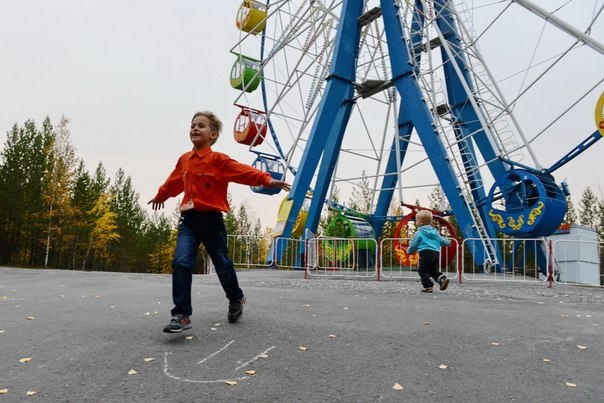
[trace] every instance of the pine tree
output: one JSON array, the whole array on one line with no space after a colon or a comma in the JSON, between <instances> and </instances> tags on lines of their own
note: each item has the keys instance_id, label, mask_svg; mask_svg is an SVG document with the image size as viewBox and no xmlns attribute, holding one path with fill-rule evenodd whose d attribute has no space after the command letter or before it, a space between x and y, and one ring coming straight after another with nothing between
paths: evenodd
<instances>
[{"instance_id":1,"label":"pine tree","mask_svg":"<svg viewBox=\"0 0 604 403\"><path fill-rule=\"evenodd\" d=\"M340 212L332 209L328 206L325 210L321 215L318 226L317 231L319 233L324 233L327 226ZM336 204L340 202L339 197L339 188L334 184L331 191L331 197L330 201Z\"/></svg>"},{"instance_id":2,"label":"pine tree","mask_svg":"<svg viewBox=\"0 0 604 403\"><path fill-rule=\"evenodd\" d=\"M436 210L447 210L447 205L446 200L441 187L436 185L428 196L428 208Z\"/></svg>"},{"instance_id":3,"label":"pine tree","mask_svg":"<svg viewBox=\"0 0 604 403\"><path fill-rule=\"evenodd\" d=\"M163 214L154 213L150 216L147 216L145 221L144 242L147 253L147 261L145 265L146 272L153 273L165 273L167 274L171 272L171 263L174 252L177 230L174 222Z\"/></svg>"},{"instance_id":4,"label":"pine tree","mask_svg":"<svg viewBox=\"0 0 604 403\"><path fill-rule=\"evenodd\" d=\"M85 168L84 164L81 160L75 173L74 185L72 192L72 206L74 211L75 223L72 229L72 243L71 250L72 252L70 265L74 269L82 267L86 264L87 258L90 251L89 242L93 230L96 224L96 218L94 214L94 209L101 197L106 198L109 184L104 166L100 163L98 164L93 177Z\"/></svg>"},{"instance_id":5,"label":"pine tree","mask_svg":"<svg viewBox=\"0 0 604 403\"><path fill-rule=\"evenodd\" d=\"M99 259L91 263L91 267L102 269L106 268L105 263L109 260L110 256L109 246L111 242L119 239L116 222L117 214L111 210L110 203L108 202L109 196L104 194L97 200L93 208L88 215L94 219L92 230L90 233L89 243L83 260L82 269L83 271L86 267L88 260L91 256L91 252L95 252L92 256L94 260Z\"/></svg>"},{"instance_id":6,"label":"pine tree","mask_svg":"<svg viewBox=\"0 0 604 403\"><path fill-rule=\"evenodd\" d=\"M76 160L75 153L70 141L70 135L67 125L70 121L63 116L55 133L54 140L51 145L49 170L45 178L42 197L46 212L45 220L47 221L44 266L48 267L52 246L56 257L55 266L60 267L62 255L66 253L66 249L69 245L69 229L73 224L73 212L70 195L73 183Z\"/></svg>"},{"instance_id":7,"label":"pine tree","mask_svg":"<svg viewBox=\"0 0 604 403\"><path fill-rule=\"evenodd\" d=\"M112 268L121 271L139 271L144 269L137 264L143 260L145 256L141 243L142 226L144 219L144 214L139 203L139 194L133 189L131 178L126 176L125 172L120 168L117 172L109 191L109 205L115 216L116 231L119 236L119 241L111 242L109 261Z\"/></svg>"},{"instance_id":8,"label":"pine tree","mask_svg":"<svg viewBox=\"0 0 604 403\"><path fill-rule=\"evenodd\" d=\"M361 178L359 184L354 184L351 197L349 199L349 204L350 208L361 213L367 214L371 213L371 210L373 198L373 192L370 186L369 180L366 175L365 171L363 169Z\"/></svg>"},{"instance_id":9,"label":"pine tree","mask_svg":"<svg viewBox=\"0 0 604 403\"><path fill-rule=\"evenodd\" d=\"M8 133L4 146L0 155L0 204L3 208L0 208L0 264L4 264L13 263L13 258L19 249L19 237L23 220L20 207L24 202L24 194L22 191L25 183L26 173L25 157L27 145L24 139L24 130L15 123L12 128Z\"/></svg>"},{"instance_id":10,"label":"pine tree","mask_svg":"<svg viewBox=\"0 0 604 403\"><path fill-rule=\"evenodd\" d=\"M51 144L55 141L52 126L48 118L44 120L41 130L37 129L33 120L28 120L21 129L15 124L12 129L7 135L7 139L1 155L0 174L0 200L2 207L0 214L0 263L9 263L32 267L42 265L44 253L44 229L46 225L43 198L43 185L49 172Z\"/></svg>"},{"instance_id":11,"label":"pine tree","mask_svg":"<svg viewBox=\"0 0 604 403\"><path fill-rule=\"evenodd\" d=\"M239 232L237 225L237 219L233 211L237 208L232 201L232 197L230 193L227 194L227 199L230 209L224 216L224 221L227 233L228 234L238 234Z\"/></svg>"},{"instance_id":12,"label":"pine tree","mask_svg":"<svg viewBox=\"0 0 604 403\"><path fill-rule=\"evenodd\" d=\"M598 200L596 196L590 187L587 187L584 191L578 208L579 212L579 216L580 224L593 228L597 228L599 215Z\"/></svg>"},{"instance_id":13,"label":"pine tree","mask_svg":"<svg viewBox=\"0 0 604 403\"><path fill-rule=\"evenodd\" d=\"M566 197L567 207L567 209L563 222L567 224L576 224L578 219L576 211L576 209L573 203L570 195Z\"/></svg>"}]
</instances>

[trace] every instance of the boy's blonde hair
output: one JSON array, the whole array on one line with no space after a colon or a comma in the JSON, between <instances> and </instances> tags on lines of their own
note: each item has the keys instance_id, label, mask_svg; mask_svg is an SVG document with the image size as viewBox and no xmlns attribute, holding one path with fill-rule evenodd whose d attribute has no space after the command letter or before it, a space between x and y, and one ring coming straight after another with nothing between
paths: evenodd
<instances>
[{"instance_id":1,"label":"boy's blonde hair","mask_svg":"<svg viewBox=\"0 0 604 403\"><path fill-rule=\"evenodd\" d=\"M421 210L416 214L415 219L418 226L431 224L433 219L433 216L431 212L427 210Z\"/></svg>"},{"instance_id":2,"label":"boy's blonde hair","mask_svg":"<svg viewBox=\"0 0 604 403\"><path fill-rule=\"evenodd\" d=\"M196 117L201 116L205 116L209 120L212 131L216 132L216 138L211 142L212 146L218 139L222 130L223 125L221 121L213 112L209 111L199 111L194 114L191 121L193 121Z\"/></svg>"}]
</instances>

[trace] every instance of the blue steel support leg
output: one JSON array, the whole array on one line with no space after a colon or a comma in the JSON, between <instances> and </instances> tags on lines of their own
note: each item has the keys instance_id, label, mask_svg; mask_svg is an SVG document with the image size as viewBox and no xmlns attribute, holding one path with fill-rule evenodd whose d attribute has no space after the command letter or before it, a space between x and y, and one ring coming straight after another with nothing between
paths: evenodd
<instances>
[{"instance_id":1,"label":"blue steel support leg","mask_svg":"<svg viewBox=\"0 0 604 403\"><path fill-rule=\"evenodd\" d=\"M284 238L291 236L291 232L304 202L319 161L324 161L315 188L305 227L315 233L320 215L321 209L333 171L333 163L337 158L344 130L349 117L353 92L356 69L355 63L357 54L360 35L360 28L356 20L362 15L364 2L360 0L345 0L342 5L342 13L334 45L334 53L331 64L331 68L325 91L317 112L317 118L314 123L295 178L289 195L293 202L292 207L282 233Z\"/></svg>"},{"instance_id":2,"label":"blue steel support leg","mask_svg":"<svg viewBox=\"0 0 604 403\"><path fill-rule=\"evenodd\" d=\"M413 128L413 124L407 114L402 101L400 102L398 114L398 133L394 137L386 167L385 172L374 215L369 220L377 239L381 236L388 212L398 180L400 166L403 162L405 158ZM413 15L411 29L411 35L410 39L411 47L415 49L420 49L423 43L423 36L424 15L419 11L423 8L420 0L416 0L416 11ZM421 52L417 51L416 56L418 59ZM419 65L419 63L414 63L414 65Z\"/></svg>"},{"instance_id":3,"label":"blue steel support leg","mask_svg":"<svg viewBox=\"0 0 604 403\"><path fill-rule=\"evenodd\" d=\"M398 122L398 133L394 137L386 167L385 174L376 206L374 217L369 220L374 230L376 238L380 237L382 233L385 221L384 217L388 214L388 212L398 180L399 170L399 164L401 164L405 157L413 127L403 107L401 107L399 113ZM397 140L399 144L396 144Z\"/></svg>"},{"instance_id":4,"label":"blue steel support leg","mask_svg":"<svg viewBox=\"0 0 604 403\"><path fill-rule=\"evenodd\" d=\"M407 113L416 129L444 191L460 225L463 233L467 238L479 238L479 234L473 224L471 213L461 194L461 187L447 157L446 151L441 141L418 84L413 75L413 68L408 56L410 53L404 40L404 36L398 15L399 7L390 0L381 0L381 4L393 75L394 83L403 101ZM480 247L475 251L474 260L484 262L486 254L484 248Z\"/></svg>"}]
</instances>

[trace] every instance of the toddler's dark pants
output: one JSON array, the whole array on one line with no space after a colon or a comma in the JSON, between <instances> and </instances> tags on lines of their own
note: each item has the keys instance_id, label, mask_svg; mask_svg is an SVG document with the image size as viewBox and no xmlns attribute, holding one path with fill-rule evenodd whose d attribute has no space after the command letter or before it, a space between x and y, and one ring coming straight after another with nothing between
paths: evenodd
<instances>
[{"instance_id":1,"label":"toddler's dark pants","mask_svg":"<svg viewBox=\"0 0 604 403\"><path fill-rule=\"evenodd\" d=\"M419 252L419 264L418 273L420 277L423 288L431 288L434 284L432 280L433 279L438 282L438 281L443 274L439 271L440 257L440 253L432 250L423 250Z\"/></svg>"}]
</instances>

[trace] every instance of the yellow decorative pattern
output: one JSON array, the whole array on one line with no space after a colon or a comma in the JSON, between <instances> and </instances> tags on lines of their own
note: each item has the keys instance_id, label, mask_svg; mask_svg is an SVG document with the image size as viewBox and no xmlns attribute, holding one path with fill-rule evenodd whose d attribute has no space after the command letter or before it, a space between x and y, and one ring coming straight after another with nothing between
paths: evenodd
<instances>
[{"instance_id":1,"label":"yellow decorative pattern","mask_svg":"<svg viewBox=\"0 0 604 403\"><path fill-rule=\"evenodd\" d=\"M527 224L529 225L533 225L535 223L536 217L540 216L544 207L544 203L541 201L537 204L539 205L530 211L528 220Z\"/></svg>"},{"instance_id":2,"label":"yellow decorative pattern","mask_svg":"<svg viewBox=\"0 0 604 403\"><path fill-rule=\"evenodd\" d=\"M345 246L339 245L334 247L334 246L330 241L323 243L324 255L329 259L335 259L335 261L341 261L349 257L353 250L353 246L352 242L346 242Z\"/></svg>"},{"instance_id":3,"label":"yellow decorative pattern","mask_svg":"<svg viewBox=\"0 0 604 403\"><path fill-rule=\"evenodd\" d=\"M494 212L494 210L490 210L488 214L492 219L492 221L498 225L500 229L504 229L505 227L503 216Z\"/></svg>"},{"instance_id":4,"label":"yellow decorative pattern","mask_svg":"<svg viewBox=\"0 0 604 403\"><path fill-rule=\"evenodd\" d=\"M406 250L406 248L404 248L397 244L394 248L395 254L395 255L402 264L413 265L417 265L419 261L419 255L417 252L413 254L409 255Z\"/></svg>"},{"instance_id":5,"label":"yellow decorative pattern","mask_svg":"<svg viewBox=\"0 0 604 403\"><path fill-rule=\"evenodd\" d=\"M516 222L512 216L508 217L508 223L511 228L516 231L521 229L524 224L524 215L520 215L517 220Z\"/></svg>"}]
</instances>

